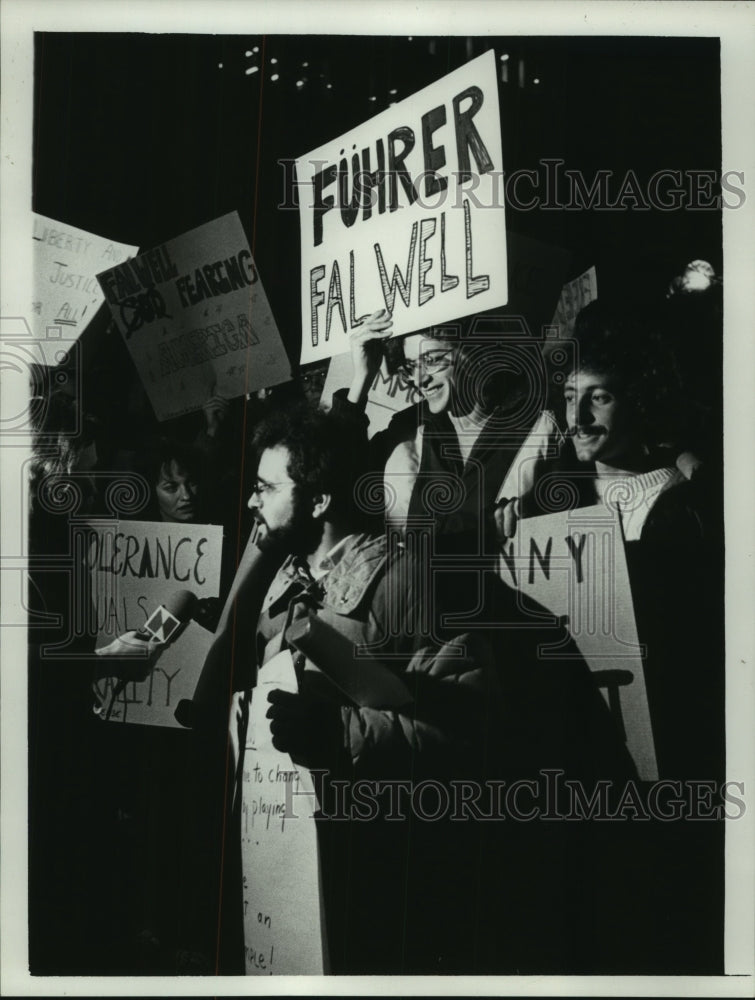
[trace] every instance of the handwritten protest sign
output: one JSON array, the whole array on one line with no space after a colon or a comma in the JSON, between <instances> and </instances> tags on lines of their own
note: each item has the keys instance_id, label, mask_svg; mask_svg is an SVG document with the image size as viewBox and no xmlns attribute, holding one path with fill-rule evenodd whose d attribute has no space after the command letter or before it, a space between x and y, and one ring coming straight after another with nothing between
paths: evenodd
<instances>
[{"instance_id":1,"label":"handwritten protest sign","mask_svg":"<svg viewBox=\"0 0 755 1000\"><path fill-rule=\"evenodd\" d=\"M136 253L139 248L113 241L37 214L32 213L33 267L34 277L31 326L34 337L47 338L49 329L58 328L67 339L77 338L105 300L96 275L105 268L121 263Z\"/></svg>"},{"instance_id":2,"label":"handwritten protest sign","mask_svg":"<svg viewBox=\"0 0 755 1000\"><path fill-rule=\"evenodd\" d=\"M569 631L595 677L616 719L624 728L627 746L643 780L655 780L658 776L644 677L625 556L622 530L616 511L603 504L521 520L518 524L515 536L503 545L499 562L499 572L504 583L527 594L557 616L566 616ZM559 658L559 648L540 649L540 656Z\"/></svg>"},{"instance_id":3,"label":"handwritten protest sign","mask_svg":"<svg viewBox=\"0 0 755 1000\"><path fill-rule=\"evenodd\" d=\"M595 267L591 267L576 278L564 284L561 293L552 322L553 326L558 328L558 339L563 340L573 336L575 320L580 310L598 297L597 282L597 276ZM552 340L547 346L552 349L555 345Z\"/></svg>"},{"instance_id":4,"label":"handwritten protest sign","mask_svg":"<svg viewBox=\"0 0 755 1000\"><path fill-rule=\"evenodd\" d=\"M506 243L501 136L495 58L492 50L297 161L302 257L302 364L345 352L349 334L367 314L384 307L392 313L395 336L505 304L507 297Z\"/></svg>"},{"instance_id":5,"label":"handwritten protest sign","mask_svg":"<svg viewBox=\"0 0 755 1000\"><path fill-rule=\"evenodd\" d=\"M237 212L231 213L199 227L98 276L115 321L127 345L159 421L200 409L212 395L233 398L254 390L279 384L291 378L289 362Z\"/></svg>"},{"instance_id":6,"label":"handwritten protest sign","mask_svg":"<svg viewBox=\"0 0 755 1000\"><path fill-rule=\"evenodd\" d=\"M141 628L154 612L180 591L188 590L198 599L218 596L221 564L222 528L218 526L128 521L111 523L91 522L83 539L86 564L92 576L92 624L97 632L97 648L101 649L126 632ZM119 676L105 677L95 683L95 691L103 717L112 722L152 725L180 728L173 715L180 699L192 698L197 680L213 638L212 634L191 620L185 629L166 645L155 665L143 679L119 683ZM108 661L102 656L103 670Z\"/></svg>"},{"instance_id":7,"label":"handwritten protest sign","mask_svg":"<svg viewBox=\"0 0 755 1000\"><path fill-rule=\"evenodd\" d=\"M507 305L473 321L469 332L473 339L478 326L487 340L498 328L503 329L503 317L523 316L528 328L521 327L522 341L539 337L543 327L551 318L554 306L560 294L570 255L561 248L509 232L507 236L508 248L508 281L509 299ZM369 390L365 411L369 419L368 433L370 437L387 426L393 414L420 400L420 394L398 373L390 375L384 361ZM349 352L331 357L321 399L323 407L330 408L335 391L349 386L353 373L353 366ZM510 333L506 343L511 346ZM510 322L506 328L510 332Z\"/></svg>"},{"instance_id":8,"label":"handwritten protest sign","mask_svg":"<svg viewBox=\"0 0 755 1000\"><path fill-rule=\"evenodd\" d=\"M368 433L370 437L387 426L393 414L420 400L420 395L405 379L400 373L390 375L384 360L369 390L365 411L369 420ZM349 353L331 358L321 398L321 405L328 410L332 404L333 395L337 390L348 386L353 376L353 364Z\"/></svg>"},{"instance_id":9,"label":"handwritten protest sign","mask_svg":"<svg viewBox=\"0 0 755 1000\"><path fill-rule=\"evenodd\" d=\"M275 688L296 693L298 687L290 651L285 651L272 658L260 670L252 698L242 766L241 805L241 845L245 963L247 975L298 974L321 974L328 971L321 905L318 846L314 816L317 804L311 776L306 768L294 765L289 755L278 751L272 746L269 722L266 718L268 692Z\"/></svg>"}]
</instances>

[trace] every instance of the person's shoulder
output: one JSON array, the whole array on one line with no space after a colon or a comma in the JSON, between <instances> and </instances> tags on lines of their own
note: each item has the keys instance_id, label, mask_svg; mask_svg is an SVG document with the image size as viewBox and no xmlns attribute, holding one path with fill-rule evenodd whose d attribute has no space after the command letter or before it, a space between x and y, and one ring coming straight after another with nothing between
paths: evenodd
<instances>
[{"instance_id":1,"label":"person's shoulder","mask_svg":"<svg viewBox=\"0 0 755 1000\"><path fill-rule=\"evenodd\" d=\"M425 419L426 409L423 402L418 402L394 413L387 427L387 431L391 436L402 437L415 433L418 427Z\"/></svg>"},{"instance_id":2,"label":"person's shoulder","mask_svg":"<svg viewBox=\"0 0 755 1000\"><path fill-rule=\"evenodd\" d=\"M646 542L651 539L662 540L668 543L693 543L704 538L706 534L706 519L705 503L694 480L687 480L682 474L673 476L655 501L644 525L640 539Z\"/></svg>"},{"instance_id":3,"label":"person's shoulder","mask_svg":"<svg viewBox=\"0 0 755 1000\"><path fill-rule=\"evenodd\" d=\"M328 575L325 588L325 602L334 610L341 614L350 614L360 603L384 570L388 561L389 545L385 535L365 533L352 536L346 550L337 564Z\"/></svg>"},{"instance_id":4,"label":"person's shoulder","mask_svg":"<svg viewBox=\"0 0 755 1000\"><path fill-rule=\"evenodd\" d=\"M362 562L369 562L386 556L388 549L388 541L385 533L374 533L366 532L355 536L348 553L344 558L343 562L347 565Z\"/></svg>"}]
</instances>

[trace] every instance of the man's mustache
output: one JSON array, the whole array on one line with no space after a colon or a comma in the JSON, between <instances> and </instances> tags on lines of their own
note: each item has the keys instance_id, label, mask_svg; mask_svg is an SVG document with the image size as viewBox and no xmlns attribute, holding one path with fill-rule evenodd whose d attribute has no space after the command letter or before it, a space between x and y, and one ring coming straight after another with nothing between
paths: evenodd
<instances>
[{"instance_id":1,"label":"man's mustache","mask_svg":"<svg viewBox=\"0 0 755 1000\"><path fill-rule=\"evenodd\" d=\"M567 436L572 437L576 436L579 432L590 434L603 434L607 433L606 428L601 425L576 425L568 428L567 432Z\"/></svg>"}]
</instances>

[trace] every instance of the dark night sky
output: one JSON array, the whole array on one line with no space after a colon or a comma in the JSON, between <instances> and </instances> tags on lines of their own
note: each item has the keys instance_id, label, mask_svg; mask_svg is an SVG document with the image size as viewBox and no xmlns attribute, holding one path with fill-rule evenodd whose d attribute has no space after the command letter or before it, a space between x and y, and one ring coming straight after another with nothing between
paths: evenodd
<instances>
[{"instance_id":1,"label":"dark night sky","mask_svg":"<svg viewBox=\"0 0 755 1000\"><path fill-rule=\"evenodd\" d=\"M536 169L545 157L561 157L566 168L582 170L589 180L599 168L614 171L619 181L631 168L642 181L659 169L721 171L719 39L513 37L508 39L168 35L48 34L37 35L33 204L35 211L83 229L146 248L235 209L242 218L277 320L292 354L299 348L299 213L276 208L284 195L284 171L277 161L300 156L493 47L499 56L508 52L508 82L500 81L500 94L505 170ZM573 275L597 263L599 287L604 289L632 272L661 288L688 261L699 256L721 265L721 221L719 211L517 211L508 207L507 228L570 249ZM244 69L263 60L262 71L248 76ZM518 86L518 61L523 63L525 86Z\"/></svg>"}]
</instances>

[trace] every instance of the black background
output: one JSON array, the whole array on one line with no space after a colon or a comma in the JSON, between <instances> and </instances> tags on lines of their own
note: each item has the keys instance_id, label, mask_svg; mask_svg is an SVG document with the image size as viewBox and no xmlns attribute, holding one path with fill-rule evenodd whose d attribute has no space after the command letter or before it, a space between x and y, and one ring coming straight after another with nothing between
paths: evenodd
<instances>
[{"instance_id":1,"label":"black background","mask_svg":"<svg viewBox=\"0 0 755 1000\"><path fill-rule=\"evenodd\" d=\"M239 36L45 33L36 37L33 209L46 216L145 249L228 212L238 210L292 362L299 356L300 319L298 211L277 208L291 194L282 160L292 160L362 122L493 47L497 57L505 170L536 169L544 158L561 158L564 169L581 170L588 184L599 169L613 171L612 193L631 169L643 185L656 170L721 171L720 76L718 38L463 38ZM701 257L722 268L720 210L518 210L508 205L507 228L572 251L572 276L597 264L599 290L640 285L657 292L692 259Z\"/></svg>"}]
</instances>

